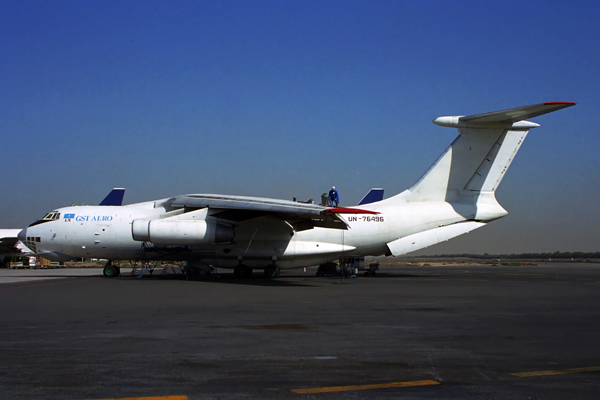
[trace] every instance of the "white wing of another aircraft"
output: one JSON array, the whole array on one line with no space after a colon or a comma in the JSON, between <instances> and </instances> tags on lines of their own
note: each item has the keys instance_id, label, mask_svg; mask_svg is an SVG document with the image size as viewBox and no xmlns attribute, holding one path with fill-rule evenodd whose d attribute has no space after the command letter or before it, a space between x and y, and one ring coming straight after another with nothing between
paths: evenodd
<instances>
[{"instance_id":1,"label":"white wing of another aircraft","mask_svg":"<svg viewBox=\"0 0 600 400\"><path fill-rule=\"evenodd\" d=\"M32 251L19 240L18 235L21 229L0 229L0 264L3 264L6 258L15 257L34 255Z\"/></svg>"},{"instance_id":2,"label":"white wing of another aircraft","mask_svg":"<svg viewBox=\"0 0 600 400\"><path fill-rule=\"evenodd\" d=\"M82 257L131 260L143 256L155 259L181 260L232 269L237 277L249 276L254 269L262 269L267 277L277 277L280 269L308 267L351 257L406 254L472 231L508 214L496 200L495 192L529 131L539 124L525 120L575 105L567 102L550 102L476 115L439 117L433 121L436 125L458 128L458 137L411 188L384 200L383 191L373 190L356 206L332 208L283 200L253 197L207 194L191 194L122 206L122 192L96 206L67 207L54 210L19 233L19 238L27 244L31 243L46 258L59 261ZM120 270L109 262L103 271L106 276L117 276Z\"/></svg>"}]
</instances>

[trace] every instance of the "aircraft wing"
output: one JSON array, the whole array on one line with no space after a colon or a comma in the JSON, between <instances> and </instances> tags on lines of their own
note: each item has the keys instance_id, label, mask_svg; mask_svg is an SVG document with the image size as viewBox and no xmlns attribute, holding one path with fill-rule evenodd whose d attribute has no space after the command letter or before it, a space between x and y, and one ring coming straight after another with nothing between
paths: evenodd
<instances>
[{"instance_id":1,"label":"aircraft wing","mask_svg":"<svg viewBox=\"0 0 600 400\"><path fill-rule=\"evenodd\" d=\"M32 253L30 249L25 246L19 239L17 236L21 229L0 229L0 258L7 256L15 256L26 255Z\"/></svg>"},{"instance_id":2,"label":"aircraft wing","mask_svg":"<svg viewBox=\"0 0 600 400\"><path fill-rule=\"evenodd\" d=\"M199 209L208 207L211 211L211 216L232 221L241 221L266 215L270 215L288 222L295 230L300 231L320 227L338 229L348 229L348 225L337 215L343 213L371 213L371 212L357 209L331 208L313 204L299 203L291 201L256 197L222 195L204 194L190 194L176 197L170 200L171 207L176 208Z\"/></svg>"}]
</instances>

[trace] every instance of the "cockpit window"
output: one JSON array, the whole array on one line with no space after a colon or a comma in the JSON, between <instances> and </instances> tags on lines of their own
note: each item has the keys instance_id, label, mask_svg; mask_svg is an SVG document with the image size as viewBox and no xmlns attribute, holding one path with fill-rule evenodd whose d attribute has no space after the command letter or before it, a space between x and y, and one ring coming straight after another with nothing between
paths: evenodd
<instances>
[{"instance_id":1,"label":"cockpit window","mask_svg":"<svg viewBox=\"0 0 600 400\"><path fill-rule=\"evenodd\" d=\"M60 213L56 211L52 211L44 216L42 219L44 221L49 221L56 220L60 219Z\"/></svg>"}]
</instances>

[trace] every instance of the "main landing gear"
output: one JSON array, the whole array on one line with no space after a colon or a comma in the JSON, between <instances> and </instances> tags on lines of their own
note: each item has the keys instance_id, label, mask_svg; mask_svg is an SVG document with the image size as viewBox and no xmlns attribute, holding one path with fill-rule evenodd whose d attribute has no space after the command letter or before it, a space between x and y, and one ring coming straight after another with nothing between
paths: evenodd
<instances>
[{"instance_id":1,"label":"main landing gear","mask_svg":"<svg viewBox=\"0 0 600 400\"><path fill-rule=\"evenodd\" d=\"M251 277L253 270L247 266L243 264L240 264L234 268L234 277L237 278L247 278Z\"/></svg>"},{"instance_id":2,"label":"main landing gear","mask_svg":"<svg viewBox=\"0 0 600 400\"><path fill-rule=\"evenodd\" d=\"M233 274L235 278L250 278L252 275L253 269L243 264L240 264L234 268ZM274 264L271 264L264 268L264 275L268 278L278 278L280 274L280 270L278 266Z\"/></svg>"},{"instance_id":3,"label":"main landing gear","mask_svg":"<svg viewBox=\"0 0 600 400\"><path fill-rule=\"evenodd\" d=\"M112 265L112 261L110 259L105 266L103 270L103 275L106 277L115 277L120 275L120 268L117 266Z\"/></svg>"},{"instance_id":4,"label":"main landing gear","mask_svg":"<svg viewBox=\"0 0 600 400\"><path fill-rule=\"evenodd\" d=\"M264 275L268 278L278 278L280 274L280 269L274 264L272 264L264 268Z\"/></svg>"}]
</instances>

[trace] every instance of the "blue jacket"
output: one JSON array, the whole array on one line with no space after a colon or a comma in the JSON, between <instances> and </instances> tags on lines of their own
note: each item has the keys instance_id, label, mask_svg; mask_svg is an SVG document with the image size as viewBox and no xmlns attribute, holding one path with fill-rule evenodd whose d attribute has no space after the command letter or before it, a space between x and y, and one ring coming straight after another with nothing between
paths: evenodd
<instances>
[{"instance_id":1,"label":"blue jacket","mask_svg":"<svg viewBox=\"0 0 600 400\"><path fill-rule=\"evenodd\" d=\"M339 196L337 190L333 189L332 188L329 192L328 198L330 201L334 201L339 202Z\"/></svg>"}]
</instances>

